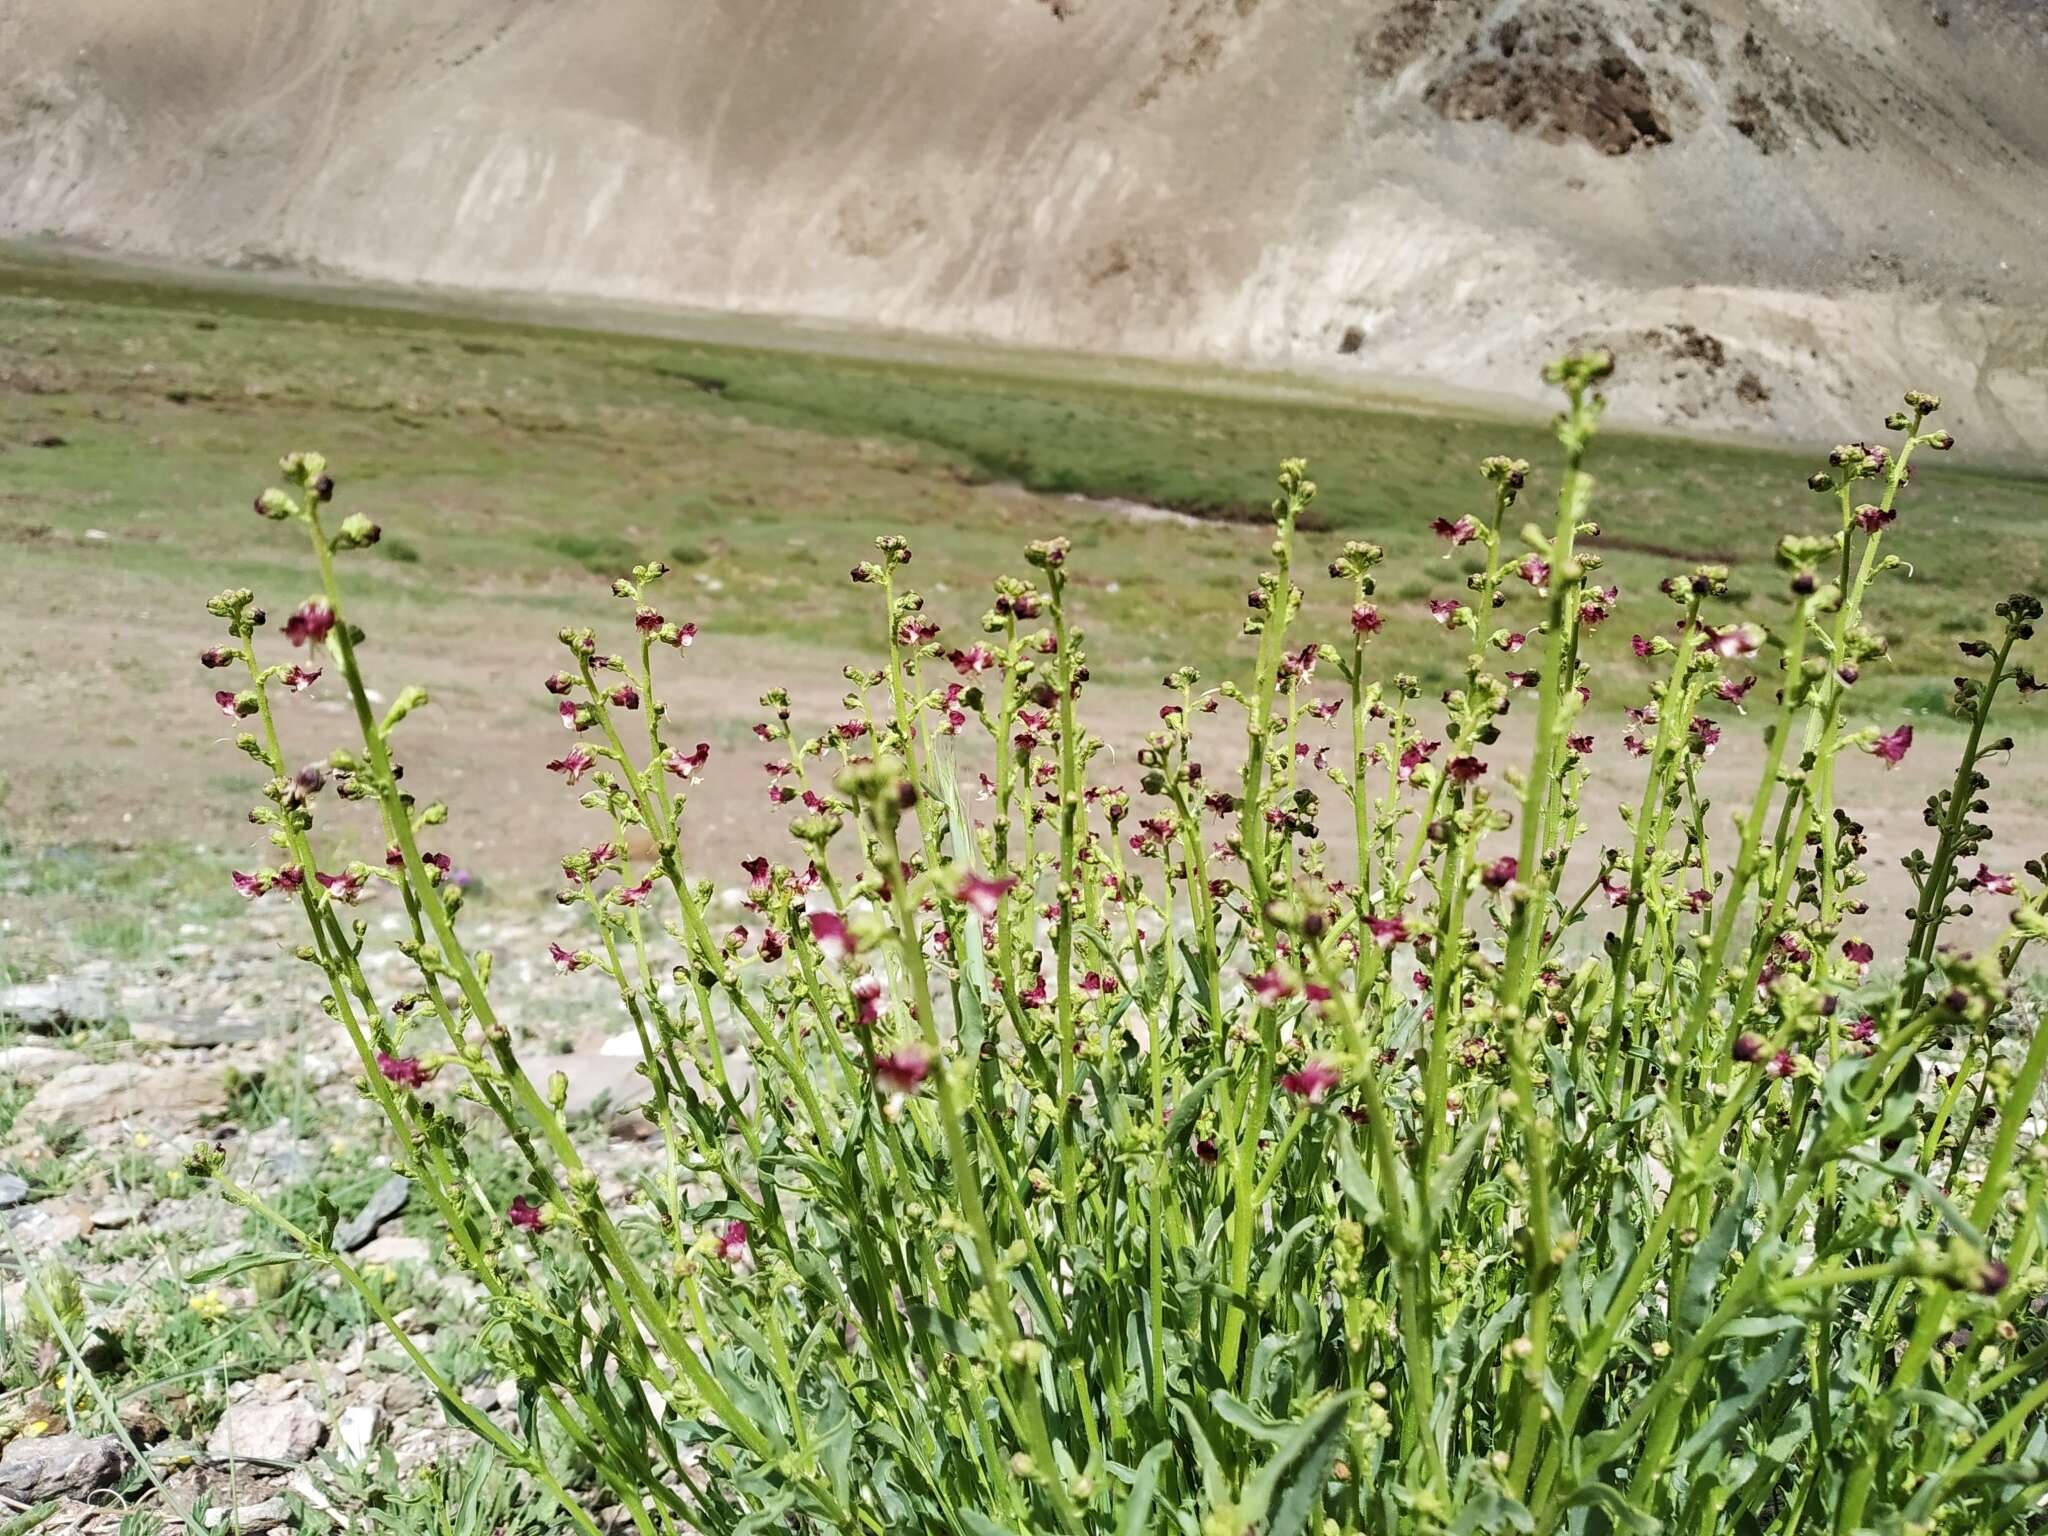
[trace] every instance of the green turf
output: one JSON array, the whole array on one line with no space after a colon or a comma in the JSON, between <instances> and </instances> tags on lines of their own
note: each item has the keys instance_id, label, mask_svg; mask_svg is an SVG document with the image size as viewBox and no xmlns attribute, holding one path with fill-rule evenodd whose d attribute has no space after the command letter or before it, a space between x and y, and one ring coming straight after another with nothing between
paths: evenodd
<instances>
[{"instance_id":1,"label":"green turf","mask_svg":"<svg viewBox=\"0 0 2048 1536\"><path fill-rule=\"evenodd\" d=\"M1140 680L1183 658L1212 669L1242 666L1235 634L1259 540L1253 526L1280 457L1305 455L1322 488L1314 546L1366 535L1388 547L1382 664L1445 683L1455 664L1422 609L1427 596L1458 592L1462 567L1428 531L1430 519L1485 509L1477 459L1501 451L1536 464L1524 510L1547 526L1555 456L1543 425L1303 398L1303 392L1211 381L1195 389L1129 381L1071 359L1001 359L1001 366L674 340L155 278L18 253L0 256L0 375L12 402L0 466L0 539L62 581L119 566L184 602L224 582L302 585L280 540L265 537L245 509L283 447L321 447L340 468L350 509L368 510L390 530L384 558L354 571L442 616L488 598L502 622L548 623L561 592L657 553L682 567L699 623L837 648L857 646L872 614L843 576L876 531L905 531L920 549L916 573L943 619L969 619L1021 543L1070 524L1100 673ZM1832 507L1802 484L1822 456L1615 432L1595 449L1597 542L1625 606L1594 644L1603 675L1628 674L1627 636L1669 616L1651 587L1670 571L1705 559L1733 565L1737 590L1774 605L1779 582L1768 557L1780 531L1822 532ZM1970 467L1968 443L1927 463L1889 545L1914 566L1915 579L1888 581L1874 608L1894 647L1865 696L1934 705L1960 635L2006 590L2041 585L2048 480ZM1196 529L996 494L997 481L1044 493L1128 498L1198 513L1218 526ZM1319 618L1337 622L1337 592L1310 573ZM1883 412L1901 380L1872 382L1872 417Z\"/></svg>"}]
</instances>

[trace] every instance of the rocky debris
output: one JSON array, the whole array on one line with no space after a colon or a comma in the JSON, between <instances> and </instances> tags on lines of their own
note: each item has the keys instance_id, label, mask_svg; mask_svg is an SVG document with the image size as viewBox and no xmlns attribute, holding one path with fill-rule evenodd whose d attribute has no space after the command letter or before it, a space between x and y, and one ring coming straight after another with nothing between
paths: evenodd
<instances>
[{"instance_id":1,"label":"rocky debris","mask_svg":"<svg viewBox=\"0 0 2048 1536\"><path fill-rule=\"evenodd\" d=\"M33 982L17 983L0 989L0 1019L37 1031L51 1031L103 1023L115 1013L115 991L108 979L95 975L82 973Z\"/></svg>"},{"instance_id":2,"label":"rocky debris","mask_svg":"<svg viewBox=\"0 0 2048 1536\"><path fill-rule=\"evenodd\" d=\"M0 1050L0 1079L24 1083L40 1083L79 1062L79 1056L66 1048L37 1044L20 1044Z\"/></svg>"},{"instance_id":3,"label":"rocky debris","mask_svg":"<svg viewBox=\"0 0 2048 1536\"><path fill-rule=\"evenodd\" d=\"M25 1200L29 1192L29 1186L26 1180L19 1175L11 1173L0 1173L0 1209L4 1209L18 1204Z\"/></svg>"},{"instance_id":4,"label":"rocky debris","mask_svg":"<svg viewBox=\"0 0 2048 1536\"><path fill-rule=\"evenodd\" d=\"M194 1128L204 1118L225 1110L227 1083L221 1069L199 1065L154 1067L132 1061L79 1065L65 1069L45 1083L21 1111L18 1120L25 1126L51 1125L72 1129L88 1129L130 1119L141 1119L158 1135Z\"/></svg>"},{"instance_id":5,"label":"rocky debris","mask_svg":"<svg viewBox=\"0 0 2048 1536\"><path fill-rule=\"evenodd\" d=\"M1425 91L1424 99L1447 119L1460 122L1498 121L1513 132L1534 132L1553 144L1578 139L1609 155L1621 155L1670 143L1674 137L1670 107L1678 89L1660 75L1655 77L1599 25L1562 6L1531 8L1498 24L1487 38Z\"/></svg>"},{"instance_id":6,"label":"rocky debris","mask_svg":"<svg viewBox=\"0 0 2048 1536\"><path fill-rule=\"evenodd\" d=\"M296 1385L276 1376L259 1378L247 1394L227 1408L207 1441L208 1454L218 1460L251 1460L290 1465L302 1463L323 1443L327 1427L319 1411L304 1397Z\"/></svg>"},{"instance_id":7,"label":"rocky debris","mask_svg":"<svg viewBox=\"0 0 2048 1536\"><path fill-rule=\"evenodd\" d=\"M115 1436L91 1437L68 1433L59 1435L15 1438L0 1453L0 1495L25 1505L103 1488L121 1476L129 1459L122 1442Z\"/></svg>"},{"instance_id":8,"label":"rocky debris","mask_svg":"<svg viewBox=\"0 0 2048 1536\"><path fill-rule=\"evenodd\" d=\"M352 1253L369 1242L384 1222L403 1210L409 1199L411 1187L410 1181L403 1176L393 1175L378 1186L357 1214L337 1225L333 1240L336 1250Z\"/></svg>"}]
</instances>

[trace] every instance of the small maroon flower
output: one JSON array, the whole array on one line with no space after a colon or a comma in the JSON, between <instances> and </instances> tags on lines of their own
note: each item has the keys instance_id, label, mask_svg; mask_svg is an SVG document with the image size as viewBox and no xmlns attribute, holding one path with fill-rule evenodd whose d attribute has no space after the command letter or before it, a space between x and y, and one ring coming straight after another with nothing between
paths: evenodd
<instances>
[{"instance_id":1,"label":"small maroon flower","mask_svg":"<svg viewBox=\"0 0 2048 1536\"><path fill-rule=\"evenodd\" d=\"M641 703L641 696L636 686L630 682L622 682L610 691L608 698L612 704L622 709L637 710Z\"/></svg>"},{"instance_id":2,"label":"small maroon flower","mask_svg":"<svg viewBox=\"0 0 2048 1536\"><path fill-rule=\"evenodd\" d=\"M1451 620L1464 609L1464 605L1452 599L1429 599L1427 605L1431 616L1438 625L1448 626Z\"/></svg>"},{"instance_id":3,"label":"small maroon flower","mask_svg":"<svg viewBox=\"0 0 2048 1536\"><path fill-rule=\"evenodd\" d=\"M573 787L583 774L595 766L597 760L593 754L581 746L576 746L560 758L551 761L546 765L548 771L564 775L567 783Z\"/></svg>"},{"instance_id":4,"label":"small maroon flower","mask_svg":"<svg viewBox=\"0 0 2048 1536\"><path fill-rule=\"evenodd\" d=\"M1540 590L1547 588L1551 575L1551 566L1538 556L1530 553L1516 567L1517 574L1527 583Z\"/></svg>"},{"instance_id":5,"label":"small maroon flower","mask_svg":"<svg viewBox=\"0 0 2048 1536\"><path fill-rule=\"evenodd\" d=\"M2007 1264L1998 1260L1987 1260L1977 1269L1972 1281L1972 1288L1984 1296L1998 1295L2010 1283L2010 1271Z\"/></svg>"},{"instance_id":6,"label":"small maroon flower","mask_svg":"<svg viewBox=\"0 0 2048 1536\"><path fill-rule=\"evenodd\" d=\"M271 876L266 872L250 874L239 871L230 871L235 890L246 899L253 899L266 893L271 887Z\"/></svg>"},{"instance_id":7,"label":"small maroon flower","mask_svg":"<svg viewBox=\"0 0 2048 1536\"><path fill-rule=\"evenodd\" d=\"M1200 1138L1194 1145L1194 1151L1197 1158L1205 1164L1214 1166L1219 1160L1220 1154L1216 1141L1208 1138Z\"/></svg>"},{"instance_id":8,"label":"small maroon flower","mask_svg":"<svg viewBox=\"0 0 2048 1536\"><path fill-rule=\"evenodd\" d=\"M748 1261L750 1228L746 1221L734 1220L726 1224L717 1237L719 1257L729 1264L737 1267Z\"/></svg>"},{"instance_id":9,"label":"small maroon flower","mask_svg":"<svg viewBox=\"0 0 2048 1536\"><path fill-rule=\"evenodd\" d=\"M1594 738L1591 734L1569 735L1567 742L1569 749L1574 753L1581 755L1589 755L1594 749Z\"/></svg>"},{"instance_id":10,"label":"small maroon flower","mask_svg":"<svg viewBox=\"0 0 2048 1536\"><path fill-rule=\"evenodd\" d=\"M1002 897L1019 883L1014 877L989 878L970 870L963 875L955 893L956 898L971 909L977 916L985 919L996 915Z\"/></svg>"},{"instance_id":11,"label":"small maroon flower","mask_svg":"<svg viewBox=\"0 0 2048 1536\"><path fill-rule=\"evenodd\" d=\"M585 968L592 963L593 957L588 951L570 951L558 943L549 942L549 954L558 974L570 974Z\"/></svg>"},{"instance_id":12,"label":"small maroon flower","mask_svg":"<svg viewBox=\"0 0 2048 1536\"><path fill-rule=\"evenodd\" d=\"M612 891L612 899L617 905L630 908L638 907L644 904L651 895L654 884L654 876L650 873L635 885L627 885L623 883Z\"/></svg>"},{"instance_id":13,"label":"small maroon flower","mask_svg":"<svg viewBox=\"0 0 2048 1536\"><path fill-rule=\"evenodd\" d=\"M564 698L558 707L558 714L564 727L580 733L591 729L595 723L595 716L589 708Z\"/></svg>"},{"instance_id":14,"label":"small maroon flower","mask_svg":"<svg viewBox=\"0 0 2048 1536\"><path fill-rule=\"evenodd\" d=\"M977 676L997 665L997 656L988 646L978 643L963 650L953 650L948 658L961 676Z\"/></svg>"},{"instance_id":15,"label":"small maroon flower","mask_svg":"<svg viewBox=\"0 0 2048 1536\"><path fill-rule=\"evenodd\" d=\"M272 883L272 888L289 894L297 892L304 885L304 874L302 869L295 865L288 865L277 871Z\"/></svg>"},{"instance_id":16,"label":"small maroon flower","mask_svg":"<svg viewBox=\"0 0 2048 1536\"><path fill-rule=\"evenodd\" d=\"M1408 928L1404 920L1398 917L1390 918L1367 917L1366 925L1374 945L1384 951L1390 950L1408 937Z\"/></svg>"},{"instance_id":17,"label":"small maroon flower","mask_svg":"<svg viewBox=\"0 0 2048 1536\"><path fill-rule=\"evenodd\" d=\"M1744 658L1756 654L1762 645L1763 634L1755 625L1743 624L1717 630L1709 626L1704 629L1705 648L1713 654L1726 659Z\"/></svg>"},{"instance_id":18,"label":"small maroon flower","mask_svg":"<svg viewBox=\"0 0 2048 1536\"><path fill-rule=\"evenodd\" d=\"M700 783L710 754L709 743L699 741L692 753L685 755L679 749L673 749L662 759L665 770L687 784Z\"/></svg>"},{"instance_id":19,"label":"small maroon flower","mask_svg":"<svg viewBox=\"0 0 2048 1536\"><path fill-rule=\"evenodd\" d=\"M932 1063L924 1048L916 1045L907 1045L877 1056L875 1060L876 1080L892 1094L915 1095L930 1071Z\"/></svg>"},{"instance_id":20,"label":"small maroon flower","mask_svg":"<svg viewBox=\"0 0 2048 1536\"><path fill-rule=\"evenodd\" d=\"M853 935L841 917L836 913L821 910L807 913L811 937L826 958L836 963L842 962L856 952L857 946Z\"/></svg>"},{"instance_id":21,"label":"small maroon flower","mask_svg":"<svg viewBox=\"0 0 2048 1536\"><path fill-rule=\"evenodd\" d=\"M635 628L643 634L655 634L662 628L665 620L656 609L643 605L637 608L635 615Z\"/></svg>"},{"instance_id":22,"label":"small maroon flower","mask_svg":"<svg viewBox=\"0 0 2048 1536\"><path fill-rule=\"evenodd\" d=\"M1715 691L1717 698L1723 702L1733 704L1740 708L1743 700L1756 684L1758 678L1752 674L1737 682L1724 680L1717 683Z\"/></svg>"},{"instance_id":23,"label":"small maroon flower","mask_svg":"<svg viewBox=\"0 0 2048 1536\"><path fill-rule=\"evenodd\" d=\"M692 646L698 633L698 628L694 622L687 622L679 626L664 627L660 637L664 642L679 650Z\"/></svg>"},{"instance_id":24,"label":"small maroon flower","mask_svg":"<svg viewBox=\"0 0 2048 1536\"><path fill-rule=\"evenodd\" d=\"M1383 626L1383 620L1375 606L1369 603L1359 603L1351 609L1350 622L1354 634L1368 636L1378 633Z\"/></svg>"},{"instance_id":25,"label":"small maroon flower","mask_svg":"<svg viewBox=\"0 0 2048 1536\"><path fill-rule=\"evenodd\" d=\"M1781 1079L1791 1078L1798 1071L1797 1059L1789 1049L1781 1049L1773 1057L1767 1069L1771 1076Z\"/></svg>"},{"instance_id":26,"label":"small maroon flower","mask_svg":"<svg viewBox=\"0 0 2048 1536\"><path fill-rule=\"evenodd\" d=\"M1634 634L1631 638L1631 647L1634 655L1638 658L1648 658L1652 653L1652 642L1640 634Z\"/></svg>"},{"instance_id":27,"label":"small maroon flower","mask_svg":"<svg viewBox=\"0 0 2048 1536\"><path fill-rule=\"evenodd\" d=\"M254 693L238 694L227 689L215 692L214 701L224 716L231 720L238 720L256 714L260 708Z\"/></svg>"},{"instance_id":28,"label":"small maroon flower","mask_svg":"<svg viewBox=\"0 0 2048 1536\"><path fill-rule=\"evenodd\" d=\"M1113 973L1107 975L1090 969L1077 984L1077 989L1084 998L1093 999L1116 994L1119 984Z\"/></svg>"},{"instance_id":29,"label":"small maroon flower","mask_svg":"<svg viewBox=\"0 0 2048 1536\"><path fill-rule=\"evenodd\" d=\"M1487 765L1474 757L1468 755L1453 758L1446 764L1445 772L1450 781L1456 784L1467 784L1477 779L1486 772Z\"/></svg>"},{"instance_id":30,"label":"small maroon flower","mask_svg":"<svg viewBox=\"0 0 2048 1536\"><path fill-rule=\"evenodd\" d=\"M217 669L227 667L239 658L239 652L228 648L214 647L200 652L200 659L206 669Z\"/></svg>"},{"instance_id":31,"label":"small maroon flower","mask_svg":"<svg viewBox=\"0 0 2048 1536\"><path fill-rule=\"evenodd\" d=\"M1505 855L1484 866L1481 873L1482 883L1489 889L1500 890L1517 878L1519 869L1518 857L1511 855Z\"/></svg>"},{"instance_id":32,"label":"small maroon flower","mask_svg":"<svg viewBox=\"0 0 2048 1536\"><path fill-rule=\"evenodd\" d=\"M514 1227L536 1233L544 1228L545 1218L542 1208L534 1205L524 1196L519 1196L512 1201L506 1212L507 1219Z\"/></svg>"},{"instance_id":33,"label":"small maroon flower","mask_svg":"<svg viewBox=\"0 0 2048 1536\"><path fill-rule=\"evenodd\" d=\"M1965 889L1999 895L2011 895L2016 893L2016 878L2010 874L1993 872L1981 861L1974 874L1961 882Z\"/></svg>"},{"instance_id":34,"label":"small maroon flower","mask_svg":"<svg viewBox=\"0 0 2048 1536\"><path fill-rule=\"evenodd\" d=\"M1446 540L1455 547L1465 545L1480 534L1480 526L1468 515L1459 517L1455 522L1439 517L1432 521L1431 529L1438 537Z\"/></svg>"},{"instance_id":35,"label":"small maroon flower","mask_svg":"<svg viewBox=\"0 0 2048 1536\"><path fill-rule=\"evenodd\" d=\"M422 1087L430 1080L431 1075L416 1057L396 1057L388 1053L380 1051L375 1058L380 1074L388 1081L399 1086L416 1089Z\"/></svg>"},{"instance_id":36,"label":"small maroon flower","mask_svg":"<svg viewBox=\"0 0 2048 1536\"><path fill-rule=\"evenodd\" d=\"M1866 942L1855 939L1848 939L1841 944L1841 952L1850 962L1860 967L1868 967L1874 959L1874 948Z\"/></svg>"},{"instance_id":37,"label":"small maroon flower","mask_svg":"<svg viewBox=\"0 0 2048 1536\"><path fill-rule=\"evenodd\" d=\"M367 871L352 869L336 874L316 872L315 878L333 899L352 905L356 903L367 882Z\"/></svg>"},{"instance_id":38,"label":"small maroon flower","mask_svg":"<svg viewBox=\"0 0 2048 1536\"><path fill-rule=\"evenodd\" d=\"M1734 1060L1743 1063L1753 1063L1761 1059L1770 1049L1768 1042L1754 1033L1742 1033L1734 1042L1732 1052Z\"/></svg>"},{"instance_id":39,"label":"small maroon flower","mask_svg":"<svg viewBox=\"0 0 2048 1536\"><path fill-rule=\"evenodd\" d=\"M1326 1062L1311 1060L1296 1071L1284 1075L1280 1080L1280 1085L1285 1092L1305 1100L1312 1105L1320 1105L1331 1090L1341 1082L1341 1074L1336 1067Z\"/></svg>"},{"instance_id":40,"label":"small maroon flower","mask_svg":"<svg viewBox=\"0 0 2048 1536\"><path fill-rule=\"evenodd\" d=\"M544 686L549 695L566 696L576 686L577 678L565 672L557 671L544 680Z\"/></svg>"},{"instance_id":41,"label":"small maroon flower","mask_svg":"<svg viewBox=\"0 0 2048 1536\"><path fill-rule=\"evenodd\" d=\"M293 645L319 644L325 641L335 622L333 611L322 601L311 600L304 604L287 619L282 632Z\"/></svg>"},{"instance_id":42,"label":"small maroon flower","mask_svg":"<svg viewBox=\"0 0 2048 1536\"><path fill-rule=\"evenodd\" d=\"M1271 1007L1294 995L1298 990L1294 982L1275 969L1270 968L1260 974L1247 978L1247 984L1252 994L1262 1006Z\"/></svg>"},{"instance_id":43,"label":"small maroon flower","mask_svg":"<svg viewBox=\"0 0 2048 1536\"><path fill-rule=\"evenodd\" d=\"M1905 757L1913 742L1914 732L1911 724L1902 724L1889 733L1880 734L1868 748L1871 754L1884 760L1888 768L1895 768Z\"/></svg>"},{"instance_id":44,"label":"small maroon flower","mask_svg":"<svg viewBox=\"0 0 2048 1536\"><path fill-rule=\"evenodd\" d=\"M311 687L322 675L322 669L309 669L294 663L286 670L281 679L284 686L293 693L302 692Z\"/></svg>"}]
</instances>

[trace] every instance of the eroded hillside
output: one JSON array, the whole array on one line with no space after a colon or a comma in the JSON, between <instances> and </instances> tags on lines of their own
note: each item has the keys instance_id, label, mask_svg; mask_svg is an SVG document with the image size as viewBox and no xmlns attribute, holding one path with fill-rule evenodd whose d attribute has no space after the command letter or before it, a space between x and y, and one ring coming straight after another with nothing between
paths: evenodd
<instances>
[{"instance_id":1,"label":"eroded hillside","mask_svg":"<svg viewBox=\"0 0 2048 1536\"><path fill-rule=\"evenodd\" d=\"M0 234L60 236L142 254L448 284L771 312L1030 343L1280 365L1529 395L1535 362L1567 341L1607 340L1628 352L1634 419L1770 432L1849 432L1907 378L1945 392L1954 425L1983 449L2035 450L2048 414L2048 126L2048 10L2029 0L1374 0L1061 0L593 0L577 5L455 0L8 0L0 6Z\"/></svg>"}]
</instances>

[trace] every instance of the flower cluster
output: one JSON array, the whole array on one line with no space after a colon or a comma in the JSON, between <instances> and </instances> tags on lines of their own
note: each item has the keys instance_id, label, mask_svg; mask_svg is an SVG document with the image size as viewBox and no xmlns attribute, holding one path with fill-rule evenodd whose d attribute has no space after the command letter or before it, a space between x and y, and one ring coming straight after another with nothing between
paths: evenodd
<instances>
[{"instance_id":1,"label":"flower cluster","mask_svg":"<svg viewBox=\"0 0 2048 1536\"><path fill-rule=\"evenodd\" d=\"M2016 595L1963 648L1966 746L1952 787L1930 798L1908 934L1881 934L1863 898L1865 839L1837 769L1864 753L1895 769L1915 746L1911 724L1857 719L1861 667L1885 650L1868 611L1913 455L1952 446L1929 395L1907 395L1896 446L1843 445L1813 477L1827 531L1783 540L1775 573L1674 572L1636 619L1640 690L1596 707L1582 637L1629 606L1602 570L1587 467L1613 359L1590 353L1555 364L1563 464L1551 527L1513 526L1532 466L1491 457L1472 512L1434 524L1459 583L1428 603L1459 663L1440 698L1373 667L1379 547L1349 542L1326 567L1351 617L1334 638L1303 636L1298 528L1317 491L1300 460L1280 468L1270 563L1247 592L1245 672L1219 683L1176 669L1132 759L1083 723L1091 672L1067 540L1033 543L968 635L949 636L909 581L910 545L884 537L850 575L873 595L877 664L848 666L840 708L808 722L782 688L760 697L769 826L730 916L683 854L691 795L749 772L674 729L662 673L697 635L665 610L659 562L620 578L622 649L574 628L542 690L570 745L530 764L598 825L561 860L559 984L607 995L638 1036L664 1158L628 1201L605 1201L565 1116L566 1082L531 1080L461 926L462 880L426 840L447 814L401 785L401 726L426 693L372 711L333 556L375 540L366 519L327 527L334 483L318 455L294 455L258 512L303 525L326 580L284 628L322 667L258 660L263 614L246 591L213 600L228 639L201 659L247 678L215 699L269 779L256 813L278 855L236 888L296 900L369 1095L486 1304L526 1407L512 1432L414 1355L452 1414L537 1481L576 1531L1102 1533L2017 1530L2043 1485L2047 1166L2023 1133L2048 1068L2048 1038L2016 1013L2009 978L2048 925L2048 867L1994 868L1986 815L1993 699L2036 686L2017 658L2043 607ZM320 764L285 761L272 704L333 672L365 728ZM374 817L380 859L316 877L312 820L324 791ZM346 909L382 889L396 894L410 989L390 996L359 961L369 928ZM1704 764L1757 718L1756 779L1727 832L1710 819ZM1638 775L1619 846L1591 848L1584 803L1608 737L1615 764ZM481 1181L455 1097L476 1101L520 1157L516 1189ZM380 1310L383 1302L331 1245L233 1186ZM1974 956L1943 943L1950 919L1991 911L2008 927Z\"/></svg>"}]
</instances>

